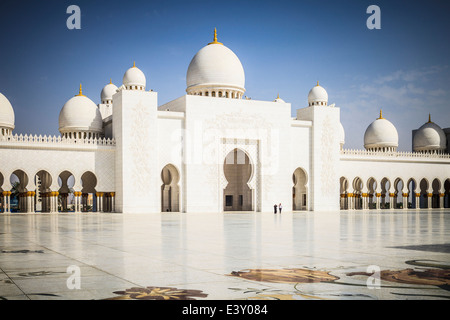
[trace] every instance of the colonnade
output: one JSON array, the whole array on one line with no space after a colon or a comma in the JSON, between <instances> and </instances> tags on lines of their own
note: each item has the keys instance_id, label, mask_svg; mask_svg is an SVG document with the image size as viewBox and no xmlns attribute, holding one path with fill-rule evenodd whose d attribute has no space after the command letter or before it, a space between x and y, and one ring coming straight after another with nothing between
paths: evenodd
<instances>
[{"instance_id":1,"label":"colonnade","mask_svg":"<svg viewBox=\"0 0 450 320\"><path fill-rule=\"evenodd\" d=\"M27 191L18 193L18 212L23 213L34 213L40 211L50 213L67 212L71 211L69 200L71 198L68 193L60 193L56 191L46 192L38 195L33 191ZM88 197L89 199L89 194L75 191L73 194L73 205L72 209L74 213L89 212L115 212L115 192L95 192L96 200L92 199L95 204L95 207L89 208ZM4 191L1 193L0 210L1 213L11 213L11 199L12 191ZM41 210L37 210L36 206L37 202L40 202Z\"/></svg>"},{"instance_id":2,"label":"colonnade","mask_svg":"<svg viewBox=\"0 0 450 320\"><path fill-rule=\"evenodd\" d=\"M402 193L402 202L400 208L397 208L397 193L389 193L389 202L386 201L386 194L378 193L371 194L367 193L344 193L340 195L340 206L341 210L350 210L385 209L389 203L389 209L408 209L409 205L408 201L410 193ZM438 208L442 209L445 208L445 195L450 196L450 194L442 193L437 194L429 193L424 194L418 193L413 193L413 199L414 203L410 207L415 209L426 208ZM426 206L421 205L421 196L426 198ZM436 195L438 199L437 203L433 204L433 198L436 199Z\"/></svg>"}]
</instances>

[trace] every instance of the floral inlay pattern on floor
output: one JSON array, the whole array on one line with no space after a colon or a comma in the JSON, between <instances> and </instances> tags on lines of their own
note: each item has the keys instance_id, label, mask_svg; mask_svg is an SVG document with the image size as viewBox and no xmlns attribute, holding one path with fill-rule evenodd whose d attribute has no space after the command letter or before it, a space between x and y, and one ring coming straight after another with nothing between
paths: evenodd
<instances>
[{"instance_id":1,"label":"floral inlay pattern on floor","mask_svg":"<svg viewBox=\"0 0 450 320\"><path fill-rule=\"evenodd\" d=\"M200 290L190 290L180 289L168 287L154 287L150 286L145 288L141 287L135 287L127 289L124 291L118 291L112 292L121 296L106 299L109 300L128 300L133 299L140 300L196 300L193 298L206 298L207 294L204 293Z\"/></svg>"}]
</instances>

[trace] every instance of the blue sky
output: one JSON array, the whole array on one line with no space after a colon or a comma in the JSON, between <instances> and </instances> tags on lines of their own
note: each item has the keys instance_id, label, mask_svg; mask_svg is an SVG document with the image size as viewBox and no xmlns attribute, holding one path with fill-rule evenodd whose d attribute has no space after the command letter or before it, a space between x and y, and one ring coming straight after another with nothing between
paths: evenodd
<instances>
[{"instance_id":1,"label":"blue sky","mask_svg":"<svg viewBox=\"0 0 450 320\"><path fill-rule=\"evenodd\" d=\"M426 122L430 112L433 121L442 127L450 127L450 114L447 104L450 99L450 68L449 19L450 5L448 1L429 1L425 2L344 0L340 1L212 1L195 0L187 1L39 1L27 3L12 1L0 1L0 28L2 45L0 49L0 91L12 102L16 117L16 133L49 134L58 135L58 115L64 103L78 92L79 83L83 83L83 93L99 104L101 88L111 79L119 87L125 71L136 61L136 65L147 75L147 88L158 92L160 105L185 94L186 72L190 61L197 51L211 41L214 27L218 29L218 40L234 51L242 62L246 76L246 95L256 100L273 100L278 95L292 105L292 112L307 105L307 94L317 81L329 92L329 102L341 108L341 120L346 132L346 148L363 148L363 136L368 125L377 118L381 107L384 116L396 126L399 133L399 150L411 151L411 131ZM81 10L81 30L70 30L66 28L67 6L77 4ZM369 30L366 26L367 6L377 4L381 10L381 30Z\"/></svg>"}]
</instances>

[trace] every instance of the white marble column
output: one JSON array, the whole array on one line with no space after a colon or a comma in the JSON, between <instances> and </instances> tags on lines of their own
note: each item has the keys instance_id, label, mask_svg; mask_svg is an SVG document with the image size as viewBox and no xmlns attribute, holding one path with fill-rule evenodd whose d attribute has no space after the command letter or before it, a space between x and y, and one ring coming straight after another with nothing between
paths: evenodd
<instances>
[{"instance_id":1,"label":"white marble column","mask_svg":"<svg viewBox=\"0 0 450 320\"><path fill-rule=\"evenodd\" d=\"M376 198L376 209L379 210L380 208L380 201L381 193L377 193L375 194Z\"/></svg>"},{"instance_id":2,"label":"white marble column","mask_svg":"<svg viewBox=\"0 0 450 320\"><path fill-rule=\"evenodd\" d=\"M407 193L402 193L403 199L403 209L408 209L408 198L409 194Z\"/></svg>"},{"instance_id":3,"label":"white marble column","mask_svg":"<svg viewBox=\"0 0 450 320\"><path fill-rule=\"evenodd\" d=\"M431 209L432 207L432 198L433 194L432 193L428 193L427 195L428 209Z\"/></svg>"},{"instance_id":4,"label":"white marble column","mask_svg":"<svg viewBox=\"0 0 450 320\"><path fill-rule=\"evenodd\" d=\"M111 192L111 206L112 204L111 212L115 212L115 192Z\"/></svg>"}]
</instances>

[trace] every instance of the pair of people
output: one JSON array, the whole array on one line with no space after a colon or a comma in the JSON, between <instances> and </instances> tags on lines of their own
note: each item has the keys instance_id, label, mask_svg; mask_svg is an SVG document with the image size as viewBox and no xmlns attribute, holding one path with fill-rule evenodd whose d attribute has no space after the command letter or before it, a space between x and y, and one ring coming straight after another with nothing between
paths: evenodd
<instances>
[{"instance_id":1,"label":"pair of people","mask_svg":"<svg viewBox=\"0 0 450 320\"><path fill-rule=\"evenodd\" d=\"M277 210L278 208L280 215L282 211L282 204L280 203L277 207L277 204L274 205L274 214L278 213L277 212Z\"/></svg>"}]
</instances>

